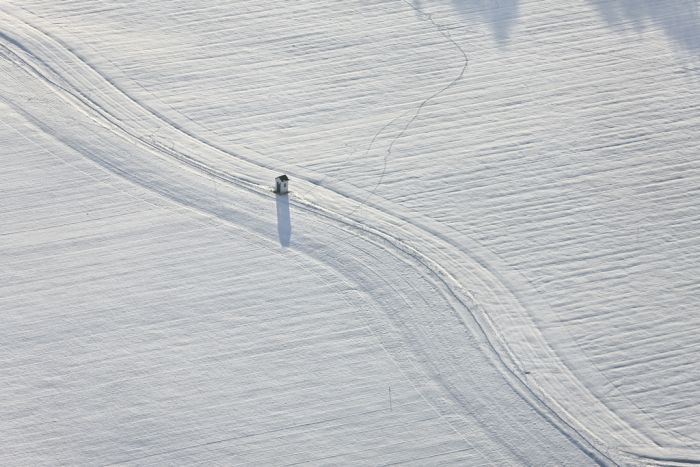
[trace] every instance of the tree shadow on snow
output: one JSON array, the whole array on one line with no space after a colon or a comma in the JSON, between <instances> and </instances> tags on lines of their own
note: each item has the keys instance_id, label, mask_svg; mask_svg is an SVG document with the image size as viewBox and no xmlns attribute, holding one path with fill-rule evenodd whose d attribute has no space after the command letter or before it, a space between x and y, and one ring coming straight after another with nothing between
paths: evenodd
<instances>
[{"instance_id":1,"label":"tree shadow on snow","mask_svg":"<svg viewBox=\"0 0 700 467\"><path fill-rule=\"evenodd\" d=\"M277 194L276 197L277 225L279 241L282 247L286 247L290 244L292 228L291 223L288 195Z\"/></svg>"},{"instance_id":2,"label":"tree shadow on snow","mask_svg":"<svg viewBox=\"0 0 700 467\"><path fill-rule=\"evenodd\" d=\"M666 36L684 48L696 54L700 53L700 16L698 12L698 4L696 0L588 0L596 8L611 28L624 29L631 23L636 31L642 31L650 26L662 29Z\"/></svg>"},{"instance_id":3,"label":"tree shadow on snow","mask_svg":"<svg viewBox=\"0 0 700 467\"><path fill-rule=\"evenodd\" d=\"M486 24L490 27L495 38L499 45L504 45L509 42L511 31L518 17L519 11L518 4L518 0L452 0L455 9L463 16L469 19L477 18Z\"/></svg>"}]
</instances>

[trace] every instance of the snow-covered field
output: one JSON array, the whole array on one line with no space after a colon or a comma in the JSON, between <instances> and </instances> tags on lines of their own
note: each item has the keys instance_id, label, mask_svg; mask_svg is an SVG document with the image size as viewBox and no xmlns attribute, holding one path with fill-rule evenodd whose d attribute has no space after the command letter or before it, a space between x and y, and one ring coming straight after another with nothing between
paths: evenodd
<instances>
[{"instance_id":1,"label":"snow-covered field","mask_svg":"<svg viewBox=\"0 0 700 467\"><path fill-rule=\"evenodd\" d=\"M0 4L0 312L4 323L0 343L0 465L214 464L219 465L364 464L477 465L700 464L700 157L700 4L684 0L518 1L514 0L184 1L129 2L8 0ZM292 194L279 197L270 191L275 175L290 174Z\"/></svg>"}]
</instances>

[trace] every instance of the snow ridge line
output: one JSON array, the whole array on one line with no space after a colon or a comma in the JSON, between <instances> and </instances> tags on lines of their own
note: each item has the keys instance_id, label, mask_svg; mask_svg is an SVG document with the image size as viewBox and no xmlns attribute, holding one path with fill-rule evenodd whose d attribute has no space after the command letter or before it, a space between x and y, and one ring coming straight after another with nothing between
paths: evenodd
<instances>
[{"instance_id":1,"label":"snow ridge line","mask_svg":"<svg viewBox=\"0 0 700 467\"><path fill-rule=\"evenodd\" d=\"M259 173L261 169L270 169L270 166L255 164L232 152L223 150L208 142L199 139L174 125L162 116L130 97L89 65L73 54L72 60L78 60L78 67L88 67L103 80L107 83L106 87L145 111L161 123L165 123L181 137L195 141L195 147L207 146L209 152L219 152L218 157L226 156L229 166L233 162L237 171L221 170L190 156L184 151L175 150L174 146L167 146L139 135L122 123L130 120L115 117L94 99L86 95L73 84L59 84L71 78L55 70L20 42L4 34L1 36L13 46L21 48L20 52L39 62L39 66L49 67L49 72L56 78L50 78L16 54L33 73L54 87L68 94L62 97L71 100L76 107L86 107L101 117L94 120L104 126L100 119L106 120L113 131L117 130L130 140L146 146L163 155L177 160L190 169L261 194L269 194L270 189L252 179L239 174L247 169ZM498 342L498 334L486 314L455 277L428 256L421 253L407 242L397 238L378 228L373 228L361 222L343 216L336 211L316 205L313 200L309 200L296 196L291 199L295 206L315 212L328 218L363 231L368 234L379 238L388 245L413 257L439 279L445 286L469 311L474 317L492 350L508 373L507 377L516 390L527 395L526 399L541 413L562 430L561 423L592 446L599 444L605 446L596 436L580 426L577 430L573 424L580 425L574 418L572 422L565 422L566 410L562 415L551 407L552 401L550 397L545 401L546 393L539 397L533 388L520 376L517 361L503 342ZM414 230L421 231L421 239L432 238L433 243L446 244L444 240L434 236L428 231L412 223ZM338 192L325 193L337 198L352 199L352 197ZM379 210L380 217L385 218L392 215L387 212ZM542 413L541 404L550 409ZM40 40L55 41L49 36ZM473 258L466 257L461 259L474 262ZM230 161L231 156L236 157L237 161ZM596 443L587 440L590 436ZM315 188L320 188L316 185L309 184ZM552 414L558 421L552 420ZM592 448L594 455L596 449Z\"/></svg>"}]
</instances>

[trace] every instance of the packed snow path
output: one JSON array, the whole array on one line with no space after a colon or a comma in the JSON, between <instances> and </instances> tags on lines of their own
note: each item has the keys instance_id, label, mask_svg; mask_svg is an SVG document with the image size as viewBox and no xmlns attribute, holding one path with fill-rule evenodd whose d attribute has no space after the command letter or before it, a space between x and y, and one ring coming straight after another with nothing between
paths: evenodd
<instances>
[{"instance_id":1,"label":"packed snow path","mask_svg":"<svg viewBox=\"0 0 700 467\"><path fill-rule=\"evenodd\" d=\"M190 326L203 326L201 319L185 314L200 308L223 322L204 333L227 332L226 321L261 305L259 297L239 304L239 289L273 291L286 273L276 301L265 306L257 324L271 331L270 346L306 370L286 374L290 364L259 373L254 385L237 395L235 379L249 374L244 355L218 341L209 344L222 347L219 353L197 341L186 349L221 356L210 366L216 372L232 358L237 362L232 371L212 380L213 402L186 394L208 387L195 379L181 379L186 368L199 368L196 354L185 364L172 362L173 378L149 375L149 383L171 388L161 398L135 390L151 410L135 417L136 436L121 436L113 431L94 429L94 438L63 451L67 461L89 460L97 449L105 462L195 460L206 456L255 461L287 462L296 436L308 442L297 460L310 461L323 454L338 462L357 461L371 440L379 445L364 458L373 464L433 457L434 462L551 463L624 460L640 455L673 460L692 460L691 441L648 428L622 420L581 385L547 344L517 296L530 288L481 246L446 231L432 221L353 186L320 187L321 178L297 167L297 194L291 198L292 248L276 252L275 200L261 184L271 182L277 162L234 144L220 145L177 122L178 114L159 111L126 93L66 44L43 30L50 25L25 11L6 9L3 19L3 99L8 117L5 125L9 146L48 156L37 161L36 174L64 165L65 197L46 207L51 211L62 205L64 236L83 230L85 221L75 221L76 213L91 213L114 204L118 217L125 198L136 208L134 229L127 220L109 253L130 242L146 242L130 256L115 252L117 261L86 268L87 279L101 269L106 279L123 276L143 260L127 289L133 298L141 289L145 297L180 288L184 273L193 289L171 312L172 300L129 303L101 301L89 305L106 307L91 324L103 329L109 308L153 310L169 328L154 327L163 346L138 334L133 350L149 356L143 367L169 365L162 351ZM26 307L45 302L51 291L65 291L66 284L55 283L55 274L76 275L81 263L62 260L47 264L43 289L36 262L46 239L42 235L28 244L9 242L11 256L21 258L8 269L13 275L36 274L37 295L27 294L25 280L9 287L6 301L18 320L27 314L11 297L29 297ZM377 364L357 379L358 371L329 375L319 368L307 368L309 354L299 355L296 343L304 328L320 339L330 339L338 361L352 365ZM431 412L436 431L430 435L417 425L390 436L395 411L384 413L388 391L400 398L400 385L408 385L419 409ZM19 177L28 161L14 158L8 181L19 185L12 232L25 241L27 231L46 228L52 217L32 216L25 209L37 179ZM177 273L162 281L149 275L148 261L163 258L157 246L170 239L173 214L188 225L176 241L166 242L181 252L196 244L193 253L175 261ZM250 260L250 274L236 269L238 253L203 271L186 273L181 266L210 264L213 245L228 248L233 238L246 239L240 250L263 244ZM338 428L341 439L376 415L382 436L359 437L353 446L341 446L328 429L316 425L351 417ZM323 374L321 387L305 388L301 395L271 386L281 377L302 378L313 372ZM77 414L57 427L59 445L84 431L90 420ZM314 274L333 286L331 296L342 297L345 304L303 302L328 292L302 293L317 281ZM95 290L79 288L56 307L63 312L105 291L97 283ZM305 400L331 400L335 396L322 385L344 386L348 393L337 397L353 406L309 408ZM74 412L81 397L103 407L113 401L98 390L98 394L66 394L65 408ZM278 431L290 433L289 443L256 448L239 445ZM181 404L196 416L193 422L168 420L181 414L165 411L155 400ZM88 415L125 417L139 401L128 398L117 403L114 410ZM119 380L119 375L101 375L83 364L86 380L100 380L108 392ZM295 410L257 406L255 396L265 388L274 392L273 400ZM71 241L57 254L77 257L94 247ZM154 324L129 320L106 335L111 336ZM230 408L231 419L206 419L212 404ZM235 434L254 417L274 428ZM216 240L204 240L197 224L214 231L235 232ZM169 428L159 436L141 432L150 419ZM302 330L274 318L288 306ZM382 409L353 412L352 407L366 405L378 393ZM66 348L67 360L84 358L84 345ZM26 424L18 423L14 446L24 446ZM264 339L265 333L249 329L236 336L242 339ZM133 238L140 222L153 226L140 241ZM325 348L311 337L310 349L319 360ZM144 210L166 210L163 221L154 221ZM406 118L413 118L423 100L405 107ZM62 373L58 387L71 387L73 374ZM61 360L38 365L39 371L55 371ZM38 134L27 140L29 123L54 140ZM97 171L76 155L95 161L109 172ZM29 377L29 397L37 398L36 379ZM115 225L106 223L92 235L107 235ZM357 346L364 351L351 358L343 353ZM408 125L399 119L392 138ZM138 185L137 189L114 178L114 174ZM394 368L394 377L387 374L380 361ZM22 453L50 456L30 447ZM346 410L339 419L325 411ZM306 280L298 268L314 271ZM183 441L196 432L200 442ZM228 436L211 436L217 430L228 431ZM425 23L408 15L406 21ZM438 32L434 40L446 42Z\"/></svg>"}]
</instances>

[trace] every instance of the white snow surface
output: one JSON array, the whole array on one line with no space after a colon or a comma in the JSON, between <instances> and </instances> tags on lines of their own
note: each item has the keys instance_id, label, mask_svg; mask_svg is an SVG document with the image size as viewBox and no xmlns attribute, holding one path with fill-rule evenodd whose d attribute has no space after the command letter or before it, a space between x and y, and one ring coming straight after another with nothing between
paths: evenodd
<instances>
[{"instance_id":1,"label":"white snow surface","mask_svg":"<svg viewBox=\"0 0 700 467\"><path fill-rule=\"evenodd\" d=\"M513 0L184 1L8 0L0 3L0 268L1 278L0 465L290 465L407 464L420 465L668 465L700 463L700 157L700 18L698 1L670 0L521 1ZM290 196L276 196L271 190L275 175L290 175Z\"/></svg>"}]
</instances>

